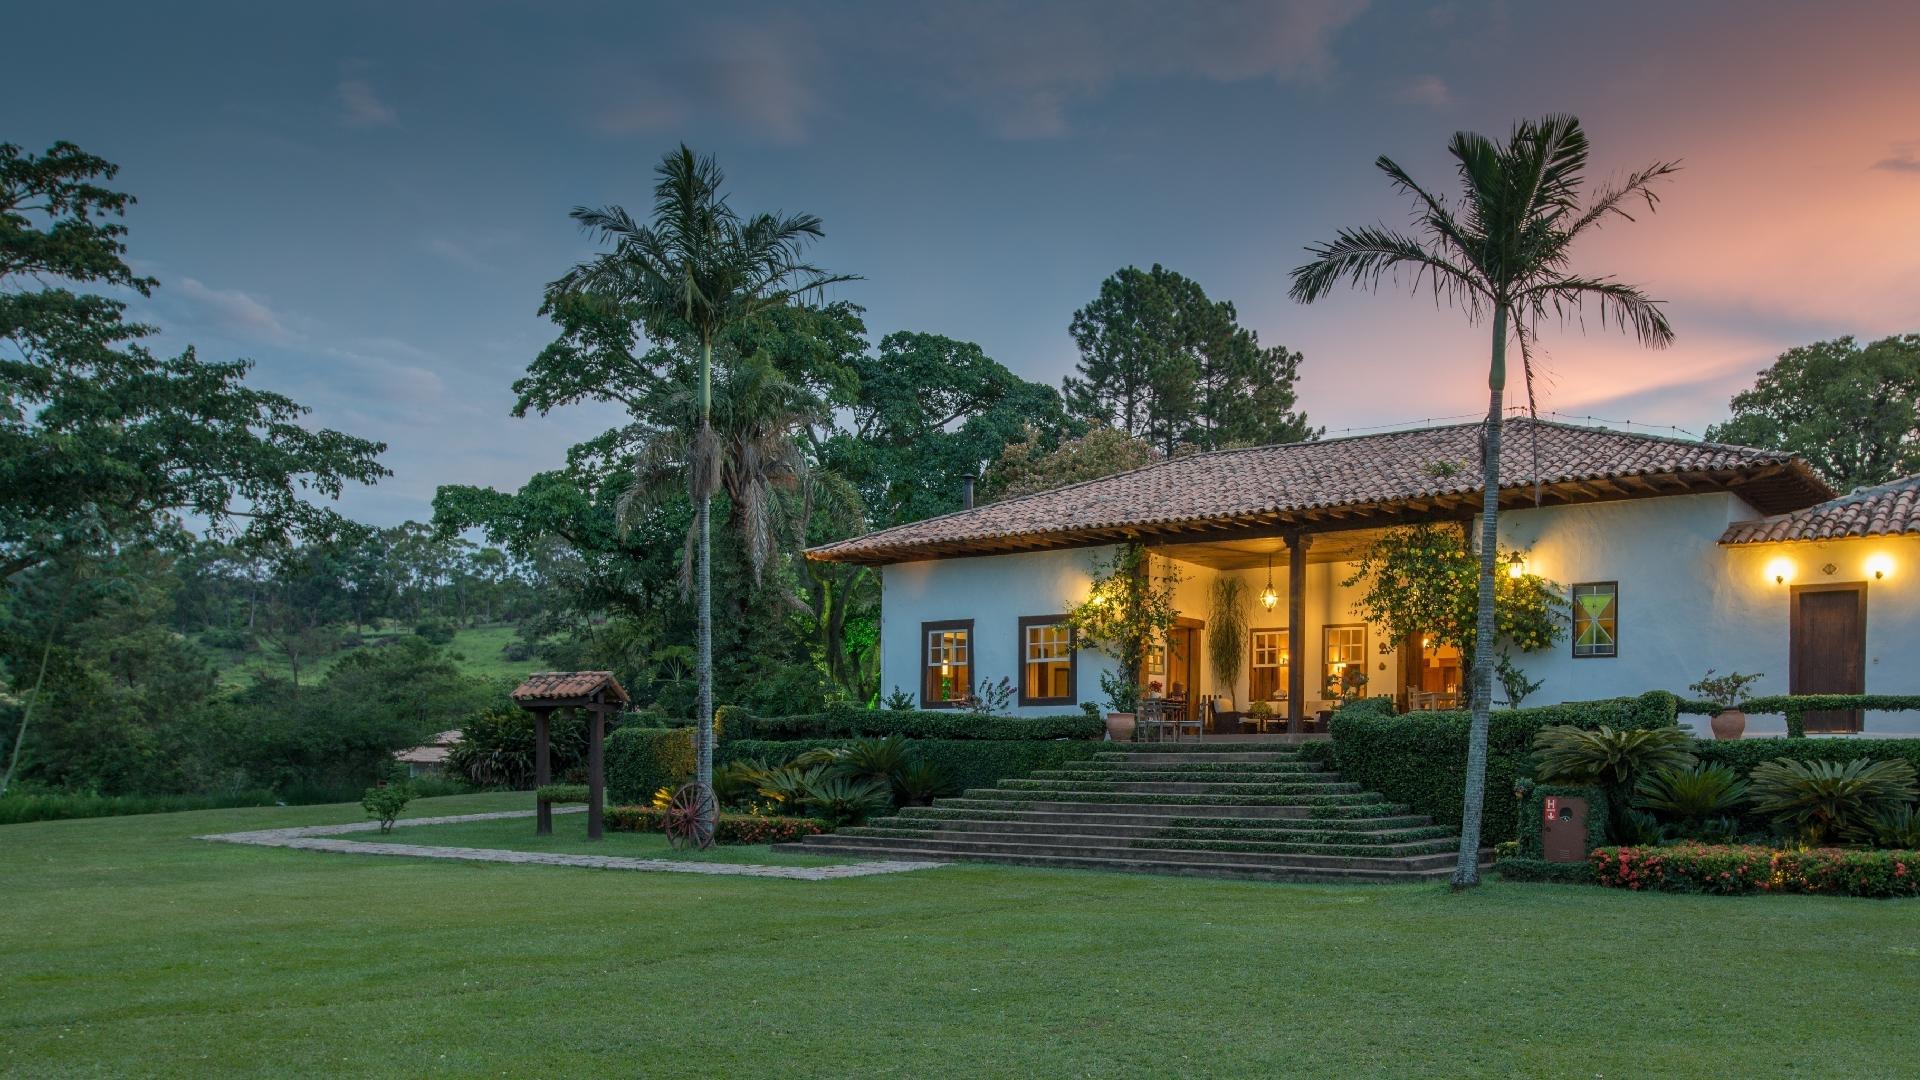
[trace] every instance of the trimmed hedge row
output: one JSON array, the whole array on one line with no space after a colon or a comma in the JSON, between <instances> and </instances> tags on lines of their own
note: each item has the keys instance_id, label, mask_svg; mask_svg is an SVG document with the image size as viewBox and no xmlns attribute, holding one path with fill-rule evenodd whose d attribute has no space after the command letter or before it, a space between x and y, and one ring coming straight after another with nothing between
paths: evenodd
<instances>
[{"instance_id":1,"label":"trimmed hedge row","mask_svg":"<svg viewBox=\"0 0 1920 1080\"><path fill-rule=\"evenodd\" d=\"M1591 859L1594 878L1601 885L1631 889L1731 895L1758 892L1825 894L1871 898L1920 897L1920 852L1830 849L1787 851L1744 845L1681 844L1656 847L1607 847L1594 850Z\"/></svg>"},{"instance_id":2,"label":"trimmed hedge row","mask_svg":"<svg viewBox=\"0 0 1920 1080\"><path fill-rule=\"evenodd\" d=\"M1592 865L1586 862L1574 863L1551 862L1539 857L1516 856L1499 859L1492 868L1503 880L1524 882L1570 884L1595 884L1595 873Z\"/></svg>"},{"instance_id":3,"label":"trimmed hedge row","mask_svg":"<svg viewBox=\"0 0 1920 1080\"><path fill-rule=\"evenodd\" d=\"M550 784L535 789L536 800L546 801L551 804L584 804L589 802L590 792L588 785L582 784Z\"/></svg>"},{"instance_id":4,"label":"trimmed hedge row","mask_svg":"<svg viewBox=\"0 0 1920 1080\"><path fill-rule=\"evenodd\" d=\"M693 729L684 727L672 728L621 727L606 738L604 762L607 800L611 803L646 803L661 788L677 787L691 777L695 768Z\"/></svg>"},{"instance_id":5,"label":"trimmed hedge row","mask_svg":"<svg viewBox=\"0 0 1920 1080\"><path fill-rule=\"evenodd\" d=\"M990 787L1009 777L1024 777L1037 770L1058 768L1067 763L1089 760L1106 744L1079 740L1016 741L971 739L908 739L909 747L916 755L945 769L959 790ZM742 739L721 744L716 754L716 764L758 758L777 765L808 749L846 746L852 741L845 739L754 740Z\"/></svg>"},{"instance_id":6,"label":"trimmed hedge row","mask_svg":"<svg viewBox=\"0 0 1920 1080\"><path fill-rule=\"evenodd\" d=\"M730 738L759 740L898 736L916 739L1011 741L1054 739L1099 739L1105 735L1104 720L1081 713L1035 717L986 716L958 710L873 710L843 704L830 706L820 712L773 717L756 716L739 707L725 706L715 713Z\"/></svg>"},{"instance_id":7,"label":"trimmed hedge row","mask_svg":"<svg viewBox=\"0 0 1920 1080\"><path fill-rule=\"evenodd\" d=\"M1396 715L1373 699L1344 707L1335 713L1330 724L1336 766L1343 778L1433 819L1436 823L1458 828L1461 823L1470 717L1466 711L1419 712ZM1530 776L1534 734L1549 726L1648 728L1675 724L1678 701L1670 692L1654 691L1634 697L1493 712L1490 719L1486 798L1483 808L1483 842L1489 845L1515 838L1518 806L1514 792L1519 779Z\"/></svg>"},{"instance_id":8,"label":"trimmed hedge row","mask_svg":"<svg viewBox=\"0 0 1920 1080\"><path fill-rule=\"evenodd\" d=\"M816 835L830 831L824 823L810 818L747 814L723 813L718 816L715 833L715 844L762 844L795 841L809 835ZM615 831L660 832L664 830L664 813L647 806L615 806L606 809L605 826Z\"/></svg>"},{"instance_id":9,"label":"trimmed hedge row","mask_svg":"<svg viewBox=\"0 0 1920 1080\"><path fill-rule=\"evenodd\" d=\"M1744 776L1755 766L1768 761L1787 759L1798 761L1906 760L1920 772L1920 739L1873 739L1850 737L1841 739L1789 739L1771 738L1728 740L1697 739L1691 750L1702 763L1725 765Z\"/></svg>"},{"instance_id":10,"label":"trimmed hedge row","mask_svg":"<svg viewBox=\"0 0 1920 1080\"><path fill-rule=\"evenodd\" d=\"M1787 723L1787 733L1790 738L1805 738L1804 714L1808 712L1854 710L1898 712L1920 710L1920 695L1852 694L1804 694L1755 697L1743 703L1739 708L1747 714L1784 715ZM1708 701L1696 700L1681 700L1678 711L1686 714L1711 716L1721 711L1720 706Z\"/></svg>"}]
</instances>

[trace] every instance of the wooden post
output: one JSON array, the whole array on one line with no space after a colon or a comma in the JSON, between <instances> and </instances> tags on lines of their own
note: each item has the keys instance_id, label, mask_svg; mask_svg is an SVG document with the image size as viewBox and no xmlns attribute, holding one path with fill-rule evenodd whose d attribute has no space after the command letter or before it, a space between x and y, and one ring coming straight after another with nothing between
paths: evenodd
<instances>
[{"instance_id":1,"label":"wooden post","mask_svg":"<svg viewBox=\"0 0 1920 1080\"><path fill-rule=\"evenodd\" d=\"M588 839L596 841L603 837L604 774L604 713L602 704L597 694L595 701L587 706L589 730L588 795L587 825Z\"/></svg>"},{"instance_id":2,"label":"wooden post","mask_svg":"<svg viewBox=\"0 0 1920 1080\"><path fill-rule=\"evenodd\" d=\"M552 709L542 708L534 710L536 736L535 759L535 784L537 788L546 786L551 782L550 761L550 732L549 717ZM537 796L536 835L550 835L552 831L551 805L548 801Z\"/></svg>"},{"instance_id":3,"label":"wooden post","mask_svg":"<svg viewBox=\"0 0 1920 1080\"><path fill-rule=\"evenodd\" d=\"M1305 711L1306 663L1304 601L1306 582L1306 555L1310 541L1306 535L1295 533L1286 537L1289 556L1288 625L1288 731L1297 734L1302 733Z\"/></svg>"}]
</instances>

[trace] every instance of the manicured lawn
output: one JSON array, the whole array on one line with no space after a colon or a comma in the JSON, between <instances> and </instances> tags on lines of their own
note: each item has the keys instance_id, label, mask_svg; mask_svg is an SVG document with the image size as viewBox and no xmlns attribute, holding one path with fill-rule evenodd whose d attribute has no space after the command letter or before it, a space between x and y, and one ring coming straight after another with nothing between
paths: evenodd
<instances>
[{"instance_id":1,"label":"manicured lawn","mask_svg":"<svg viewBox=\"0 0 1920 1080\"><path fill-rule=\"evenodd\" d=\"M399 827L384 835L374 832L353 834L342 839L371 842L487 848L520 851L576 853L639 858L797 866L835 865L856 860L773 852L768 845L732 845L701 851L674 851L663 834L607 831L600 842L587 840L586 822L584 813L556 814L552 836L536 836L532 819L509 819L427 826ZM509 808L519 808L531 802L531 795L517 795Z\"/></svg>"},{"instance_id":2,"label":"manicured lawn","mask_svg":"<svg viewBox=\"0 0 1920 1080\"><path fill-rule=\"evenodd\" d=\"M379 859L196 842L195 833L357 819L357 806L250 809L0 826L0 1072L31 1075L993 1076L1177 1075L1514 1077L1911 1076L1920 1057L1920 904L1797 897L1718 899L1501 884L1457 897L1438 887L1298 887L968 866L842 881L806 882ZM467 796L419 803L420 815L503 808L524 796Z\"/></svg>"}]
</instances>

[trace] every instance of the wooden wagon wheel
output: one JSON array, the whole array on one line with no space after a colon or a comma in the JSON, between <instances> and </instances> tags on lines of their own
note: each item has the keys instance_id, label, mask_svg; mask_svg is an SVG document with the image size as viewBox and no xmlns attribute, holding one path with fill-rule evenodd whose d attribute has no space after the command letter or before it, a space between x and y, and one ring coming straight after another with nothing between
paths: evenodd
<instances>
[{"instance_id":1,"label":"wooden wagon wheel","mask_svg":"<svg viewBox=\"0 0 1920 1080\"><path fill-rule=\"evenodd\" d=\"M717 818L717 805L712 791L696 782L683 785L673 794L665 815L664 828L671 846L676 850L695 849L704 850L713 847L714 837L712 824Z\"/></svg>"}]
</instances>

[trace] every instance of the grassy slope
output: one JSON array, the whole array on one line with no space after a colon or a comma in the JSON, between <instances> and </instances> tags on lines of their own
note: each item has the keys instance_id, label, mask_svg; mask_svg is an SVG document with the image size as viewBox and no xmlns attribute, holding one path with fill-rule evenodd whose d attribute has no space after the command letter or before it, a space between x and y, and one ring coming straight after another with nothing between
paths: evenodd
<instances>
[{"instance_id":1,"label":"grassy slope","mask_svg":"<svg viewBox=\"0 0 1920 1080\"><path fill-rule=\"evenodd\" d=\"M541 667L539 660L509 661L502 656L502 648L515 638L515 629L510 624L460 629L448 647L459 670L466 674L492 678L518 678ZM242 685L252 682L260 673L269 672L285 677L291 672L284 655L264 643L261 649L243 655L223 650L213 650L222 683ZM319 680L337 659L350 654L351 650L340 651L303 663L301 675L303 684ZM409 626L368 631L363 638L370 645L384 638L413 632Z\"/></svg>"},{"instance_id":2,"label":"grassy slope","mask_svg":"<svg viewBox=\"0 0 1920 1080\"><path fill-rule=\"evenodd\" d=\"M519 851L577 853L623 857L798 866L816 866L857 861L848 859L772 852L768 845L730 845L703 852L675 851L661 833L607 832L599 843L587 839L584 813L556 814L552 836L536 836L532 820L511 819L415 827L397 827L390 834L366 833L346 837L357 841L486 848ZM531 794L512 797L515 808L531 805Z\"/></svg>"},{"instance_id":3,"label":"grassy slope","mask_svg":"<svg viewBox=\"0 0 1920 1080\"><path fill-rule=\"evenodd\" d=\"M1342 1076L1910 1076L1920 1043L1910 1004L1920 992L1919 905L1793 897L1718 899L1498 884L1458 897L1439 887L1286 886L975 867L820 883L377 859L197 843L194 833L353 819L357 806L215 811L0 827L0 1073L97 1075L148 1074L955 1076L1178 1074ZM464 796L419 804L421 814L500 808L525 796Z\"/></svg>"}]
</instances>

